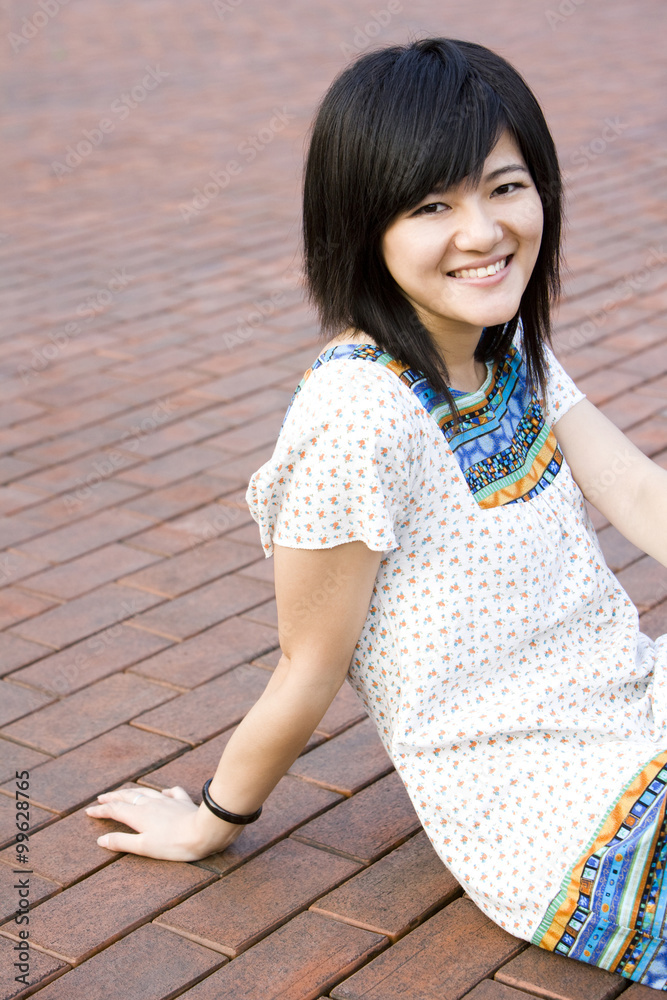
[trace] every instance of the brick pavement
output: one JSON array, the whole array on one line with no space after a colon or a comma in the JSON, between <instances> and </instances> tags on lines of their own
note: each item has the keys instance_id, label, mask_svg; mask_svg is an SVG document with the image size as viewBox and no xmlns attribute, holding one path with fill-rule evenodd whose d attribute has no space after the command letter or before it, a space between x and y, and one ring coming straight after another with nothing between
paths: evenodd
<instances>
[{"instance_id":1,"label":"brick pavement","mask_svg":"<svg viewBox=\"0 0 667 1000\"><path fill-rule=\"evenodd\" d=\"M628 985L616 977L530 948L494 926L468 901L429 847L399 782L350 691L344 688L301 757L271 796L262 818L223 854L189 866L111 855L94 842L112 823L91 821L83 810L98 792L130 782L160 788L179 782L196 795L232 731L278 661L272 574L243 501L248 476L269 456L290 394L319 348L316 324L302 300L298 252L300 168L306 130L317 99L348 58L367 47L429 32L467 38L496 47L521 69L545 105L567 176L569 197L568 282L558 320L557 351L582 388L646 452L667 465L667 229L660 187L665 165L661 80L667 11L660 0L499 1L482 7L459 0L364 5L351 0L203 0L199 2L46 0L40 4L5 3L0 13L3 92L8 95L0 148L4 193L0 237L4 320L0 340L0 692L1 975L0 999L25 995L12 970L16 927L11 918L14 770L30 769L33 800L30 992L54 998L312 1000L327 996L341 1000L524 1000L528 997L592 1000L615 997ZM667 574L596 516L602 547L653 636L667 631ZM649 998L649 990L631 986L627 1000Z\"/></svg>"}]
</instances>

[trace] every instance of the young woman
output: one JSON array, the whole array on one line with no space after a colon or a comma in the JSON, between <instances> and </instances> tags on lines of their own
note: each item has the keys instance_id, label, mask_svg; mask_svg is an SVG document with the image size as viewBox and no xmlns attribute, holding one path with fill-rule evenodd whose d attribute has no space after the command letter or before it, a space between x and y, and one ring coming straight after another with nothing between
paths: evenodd
<instances>
[{"instance_id":1,"label":"young woman","mask_svg":"<svg viewBox=\"0 0 667 1000\"><path fill-rule=\"evenodd\" d=\"M234 733L199 809L181 789L110 792L88 814L120 820L139 833L110 833L98 841L108 848L181 861L200 858L229 846L300 752L348 675L374 721L436 850L483 912L516 936L661 989L667 985L667 948L664 941L667 768L667 635L654 642L639 632L637 611L606 565L584 504L585 496L632 542L667 566L667 472L652 463L578 391L549 350L549 305L559 288L561 188L555 147L536 100L518 74L499 56L471 43L431 39L367 54L332 84L315 121L305 177L304 228L308 283L330 340L296 389L271 459L252 477L247 495L267 556L273 554L282 657L264 693Z\"/></svg>"}]
</instances>

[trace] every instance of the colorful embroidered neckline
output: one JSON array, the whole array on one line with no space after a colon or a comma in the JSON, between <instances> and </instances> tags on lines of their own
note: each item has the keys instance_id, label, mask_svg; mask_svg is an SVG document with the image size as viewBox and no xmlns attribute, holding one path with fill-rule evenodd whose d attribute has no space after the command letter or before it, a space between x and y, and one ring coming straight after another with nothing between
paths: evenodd
<instances>
[{"instance_id":1,"label":"colorful embroidered neckline","mask_svg":"<svg viewBox=\"0 0 667 1000\"><path fill-rule=\"evenodd\" d=\"M527 391L523 358L513 346L501 364L487 367L488 374L483 385L472 394L452 389L459 412L459 425L455 425L450 406L446 399L432 388L426 377L374 345L343 344L325 350L305 373L294 393L286 414L308 378L317 368L331 360L367 360L378 363L389 369L415 394L422 406L437 423L464 474L469 489L481 507L490 508L532 499L551 483L562 466L562 455L553 432L546 422L543 409L538 399Z\"/></svg>"}]
</instances>

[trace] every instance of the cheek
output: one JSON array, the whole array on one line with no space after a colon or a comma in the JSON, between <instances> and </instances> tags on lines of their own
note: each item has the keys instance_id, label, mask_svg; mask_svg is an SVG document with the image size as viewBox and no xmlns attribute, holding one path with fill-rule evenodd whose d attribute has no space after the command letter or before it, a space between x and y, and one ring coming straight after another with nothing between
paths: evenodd
<instances>
[{"instance_id":1,"label":"cheek","mask_svg":"<svg viewBox=\"0 0 667 1000\"><path fill-rule=\"evenodd\" d=\"M535 197L525 206L520 223L522 235L528 240L537 243L538 249L542 237L544 218L542 204L536 192Z\"/></svg>"}]
</instances>

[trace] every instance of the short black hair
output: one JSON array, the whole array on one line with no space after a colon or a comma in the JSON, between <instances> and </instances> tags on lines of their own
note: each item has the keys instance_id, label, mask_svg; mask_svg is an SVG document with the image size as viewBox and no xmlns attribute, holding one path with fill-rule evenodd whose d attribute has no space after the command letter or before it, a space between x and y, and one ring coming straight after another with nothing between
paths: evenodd
<instances>
[{"instance_id":1,"label":"short black hair","mask_svg":"<svg viewBox=\"0 0 667 1000\"><path fill-rule=\"evenodd\" d=\"M504 325L487 328L474 357L483 362L502 360L512 341L520 317L523 325L523 351L530 384L544 391L546 365L543 346L551 338L550 305L560 292L562 184L555 146L538 102L519 73L502 57L475 43L431 37L403 46L393 46L364 54L337 77L323 99L314 120L305 170L303 228L306 279L309 293L319 312L324 336L352 327L370 336L383 349L426 376L435 390L443 394L456 412L445 365L426 330L386 267L381 249L383 233L398 214L413 207L434 190L445 189L465 179L479 181L485 160L504 130L509 132L520 150L542 202L544 221L540 250L516 316Z\"/></svg>"}]
</instances>

